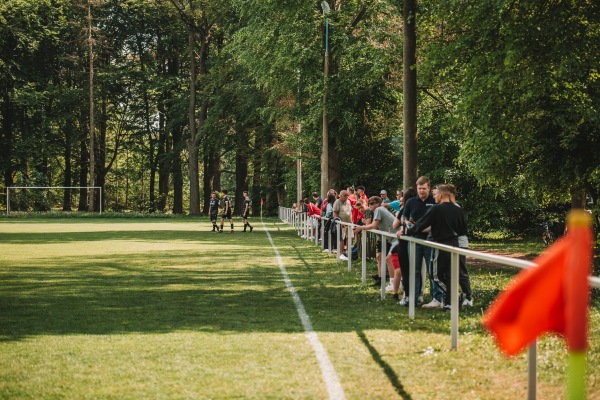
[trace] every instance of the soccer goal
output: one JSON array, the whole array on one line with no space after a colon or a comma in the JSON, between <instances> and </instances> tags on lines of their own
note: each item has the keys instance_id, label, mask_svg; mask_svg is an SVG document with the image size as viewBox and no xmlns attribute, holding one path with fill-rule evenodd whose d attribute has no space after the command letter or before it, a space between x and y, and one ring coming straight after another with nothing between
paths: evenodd
<instances>
[{"instance_id":1,"label":"soccer goal","mask_svg":"<svg viewBox=\"0 0 600 400\"><path fill-rule=\"evenodd\" d=\"M70 187L54 186L11 186L6 188L6 214L8 215L11 211L11 193L12 191L13 201L20 201L28 205L31 202L42 202L48 211L59 208L61 207L64 191L65 190L78 189L97 190L99 194L99 213L102 214L102 188L94 186L95 187L75 186ZM70 195L77 196L78 194L77 190ZM31 198L25 198L30 190L29 195ZM56 192L60 190L62 191L62 195Z\"/></svg>"}]
</instances>

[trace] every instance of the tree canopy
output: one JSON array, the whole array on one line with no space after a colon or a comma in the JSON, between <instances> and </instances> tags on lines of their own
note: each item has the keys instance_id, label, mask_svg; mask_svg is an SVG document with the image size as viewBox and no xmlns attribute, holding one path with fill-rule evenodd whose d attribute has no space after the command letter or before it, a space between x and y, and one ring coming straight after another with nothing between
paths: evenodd
<instances>
[{"instance_id":1,"label":"tree canopy","mask_svg":"<svg viewBox=\"0 0 600 400\"><path fill-rule=\"evenodd\" d=\"M95 182L104 189L103 209L206 214L210 192L228 189L239 212L243 190L249 190L255 209L264 201L267 212L296 201L296 159L301 157L303 193L320 192L323 100L327 97L329 178L334 188L363 184L369 193L403 188L403 162L409 156L417 159L419 175L428 174L433 182L455 182L469 216L482 230L509 226L520 231L518 218L533 222L569 205L583 206L598 202L600 176L599 91L600 81L600 5L595 1L484 0L475 2L451 0L422 0L404 17L402 3L389 1L329 0L330 12L324 17L320 1L208 0L6 0L0 4L0 166L3 186L87 186L93 154ZM417 149L404 149L403 105L415 95L404 89L404 23L414 23L416 38L416 85ZM66 190L60 201L61 210L88 209L86 191ZM90 147L90 50L86 42L89 32L93 39L94 146ZM23 195L10 201L22 209L51 209L57 205ZM329 25L329 74L324 80L325 17ZM91 33L85 16L88 3L91 11Z\"/></svg>"}]
</instances>

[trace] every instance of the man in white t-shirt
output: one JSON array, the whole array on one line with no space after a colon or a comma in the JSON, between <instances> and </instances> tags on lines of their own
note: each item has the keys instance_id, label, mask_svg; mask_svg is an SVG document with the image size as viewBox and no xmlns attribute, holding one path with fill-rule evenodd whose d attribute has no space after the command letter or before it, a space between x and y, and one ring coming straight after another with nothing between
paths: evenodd
<instances>
[{"instance_id":1,"label":"man in white t-shirt","mask_svg":"<svg viewBox=\"0 0 600 400\"><path fill-rule=\"evenodd\" d=\"M348 198L349 195L347 190L341 190L338 198L335 202L333 206L333 214L334 218L339 218L343 222L347 223L351 223L352 207L350 202ZM346 226L342 226L339 241L338 251L340 252L340 260L347 260L347 256L344 253L345 246L345 242L347 235L347 230Z\"/></svg>"}]
</instances>

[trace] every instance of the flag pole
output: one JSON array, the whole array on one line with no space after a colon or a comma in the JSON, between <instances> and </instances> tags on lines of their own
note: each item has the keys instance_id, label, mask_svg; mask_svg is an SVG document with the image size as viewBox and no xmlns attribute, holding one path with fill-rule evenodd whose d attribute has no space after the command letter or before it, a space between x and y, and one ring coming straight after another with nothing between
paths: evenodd
<instances>
[{"instance_id":1,"label":"flag pole","mask_svg":"<svg viewBox=\"0 0 600 400\"><path fill-rule=\"evenodd\" d=\"M586 352L581 352L569 351L568 356L568 367L567 386L568 400L585 400L586 376Z\"/></svg>"},{"instance_id":2,"label":"flag pole","mask_svg":"<svg viewBox=\"0 0 600 400\"><path fill-rule=\"evenodd\" d=\"M572 314L574 326L567 327L568 368L567 373L567 400L585 400L586 394L587 340L589 294L588 277L592 261L590 249L583 249L582 246L589 247L591 240L586 240L586 233L591 232L591 217L584 209L577 209L570 212L567 218L567 224L568 230L577 235L569 261L566 280L566 295L570 299L566 304L571 304L574 308L567 306L566 312ZM583 254L590 254L589 258Z\"/></svg>"}]
</instances>

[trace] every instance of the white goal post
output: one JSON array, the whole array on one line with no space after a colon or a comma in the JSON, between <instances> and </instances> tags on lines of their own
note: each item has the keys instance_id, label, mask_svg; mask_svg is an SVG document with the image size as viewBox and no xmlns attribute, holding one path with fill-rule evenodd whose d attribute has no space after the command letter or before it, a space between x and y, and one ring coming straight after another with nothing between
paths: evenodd
<instances>
[{"instance_id":1,"label":"white goal post","mask_svg":"<svg viewBox=\"0 0 600 400\"><path fill-rule=\"evenodd\" d=\"M6 212L8 216L10 209L10 190L13 189L99 189L99 200L100 208L99 213L102 214L102 187L98 187L94 186L95 187L77 186L69 187L55 186L49 187L27 186L11 186L6 188Z\"/></svg>"}]
</instances>

